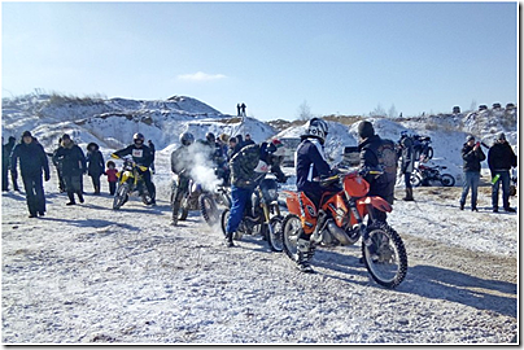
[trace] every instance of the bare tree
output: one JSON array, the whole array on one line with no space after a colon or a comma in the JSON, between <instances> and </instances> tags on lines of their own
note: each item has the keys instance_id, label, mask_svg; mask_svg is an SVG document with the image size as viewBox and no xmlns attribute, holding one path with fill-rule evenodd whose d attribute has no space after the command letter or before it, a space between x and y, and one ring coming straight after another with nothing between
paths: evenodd
<instances>
[{"instance_id":1,"label":"bare tree","mask_svg":"<svg viewBox=\"0 0 524 350\"><path fill-rule=\"evenodd\" d=\"M370 112L370 117L384 117L387 115L385 111L381 105L382 104L378 104L378 105L374 110Z\"/></svg>"},{"instance_id":2,"label":"bare tree","mask_svg":"<svg viewBox=\"0 0 524 350\"><path fill-rule=\"evenodd\" d=\"M394 104L393 103L389 110L388 114L389 118L392 118L393 119L398 117L398 114Z\"/></svg>"},{"instance_id":3,"label":"bare tree","mask_svg":"<svg viewBox=\"0 0 524 350\"><path fill-rule=\"evenodd\" d=\"M309 105L305 99L304 101L298 108L298 116L299 120L308 120L312 118L313 116Z\"/></svg>"}]
</instances>

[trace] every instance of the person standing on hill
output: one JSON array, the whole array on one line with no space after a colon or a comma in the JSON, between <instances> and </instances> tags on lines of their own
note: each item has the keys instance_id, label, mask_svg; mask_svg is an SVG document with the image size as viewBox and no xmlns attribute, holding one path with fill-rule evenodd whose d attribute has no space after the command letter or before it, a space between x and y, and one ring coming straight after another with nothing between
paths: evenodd
<instances>
[{"instance_id":1,"label":"person standing on hill","mask_svg":"<svg viewBox=\"0 0 524 350\"><path fill-rule=\"evenodd\" d=\"M491 173L493 186L492 187L492 200L493 212L498 212L498 201L500 184L502 184L502 193L504 210L507 212L516 212L516 210L510 207L509 199L510 177L510 169L517 166L517 158L511 147L507 141L504 133L501 133L498 138L488 152L488 163Z\"/></svg>"},{"instance_id":2,"label":"person standing on hill","mask_svg":"<svg viewBox=\"0 0 524 350\"><path fill-rule=\"evenodd\" d=\"M14 147L11 158L12 171L16 172L18 158L20 161L20 169L23 183L25 188L27 204L30 218L34 218L38 215L42 216L45 215L46 207L42 178L42 172L46 183L50 178L50 174L47 156L42 146L34 141L33 137L29 131L25 131L22 135L22 142Z\"/></svg>"},{"instance_id":3,"label":"person standing on hill","mask_svg":"<svg viewBox=\"0 0 524 350\"><path fill-rule=\"evenodd\" d=\"M99 149L99 147L96 143L92 142L87 147L87 151L88 175L91 177L94 189L94 194L99 196L101 187L100 178L104 171L105 166L103 156Z\"/></svg>"},{"instance_id":4,"label":"person standing on hill","mask_svg":"<svg viewBox=\"0 0 524 350\"><path fill-rule=\"evenodd\" d=\"M468 135L462 149L463 166L464 176L463 189L460 201L460 210L463 210L470 187L471 189L471 211L478 211L477 206L478 187L480 180L481 162L487 158L480 147L480 142L476 142L475 137L471 135Z\"/></svg>"},{"instance_id":5,"label":"person standing on hill","mask_svg":"<svg viewBox=\"0 0 524 350\"><path fill-rule=\"evenodd\" d=\"M75 144L68 134L64 134L62 137L61 147L57 150L53 157L55 161L60 163L69 201L66 205L76 205L74 194L76 193L81 204L84 202L82 176L87 171L86 166L86 158L81 148Z\"/></svg>"}]
</instances>

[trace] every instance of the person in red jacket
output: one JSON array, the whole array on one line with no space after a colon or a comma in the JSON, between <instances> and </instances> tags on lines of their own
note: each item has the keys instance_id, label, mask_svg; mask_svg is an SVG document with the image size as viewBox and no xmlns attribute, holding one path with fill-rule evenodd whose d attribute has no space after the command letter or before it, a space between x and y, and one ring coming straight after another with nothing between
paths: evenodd
<instances>
[{"instance_id":1,"label":"person in red jacket","mask_svg":"<svg viewBox=\"0 0 524 350\"><path fill-rule=\"evenodd\" d=\"M116 185L118 180L118 176L117 175L118 171L114 162L112 161L108 161L107 164L107 168L108 168L105 172L105 174L108 178L109 187L110 193L110 195L114 195L116 190Z\"/></svg>"}]
</instances>

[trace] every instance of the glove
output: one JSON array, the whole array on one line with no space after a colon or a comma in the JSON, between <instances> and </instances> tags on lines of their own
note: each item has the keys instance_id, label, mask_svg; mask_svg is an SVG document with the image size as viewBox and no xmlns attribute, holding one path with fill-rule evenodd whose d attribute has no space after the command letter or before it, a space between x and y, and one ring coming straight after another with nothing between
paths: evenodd
<instances>
[{"instance_id":1,"label":"glove","mask_svg":"<svg viewBox=\"0 0 524 350\"><path fill-rule=\"evenodd\" d=\"M44 178L46 182L50 180L50 174L48 173L47 172L44 176Z\"/></svg>"},{"instance_id":2,"label":"glove","mask_svg":"<svg viewBox=\"0 0 524 350\"><path fill-rule=\"evenodd\" d=\"M286 183L289 177L284 175L284 176L279 177L277 180L277 182L282 183Z\"/></svg>"}]
</instances>

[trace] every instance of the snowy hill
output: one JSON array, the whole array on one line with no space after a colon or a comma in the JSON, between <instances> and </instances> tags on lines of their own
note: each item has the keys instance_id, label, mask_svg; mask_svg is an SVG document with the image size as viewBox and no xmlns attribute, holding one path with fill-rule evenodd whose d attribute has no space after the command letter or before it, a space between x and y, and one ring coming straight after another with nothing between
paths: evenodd
<instances>
[{"instance_id":1,"label":"snowy hill","mask_svg":"<svg viewBox=\"0 0 524 350\"><path fill-rule=\"evenodd\" d=\"M170 152L178 143L178 135L188 129L198 138L204 138L206 132L210 131L217 135L224 133L230 136L249 133L255 141L259 142L272 137L299 137L303 131L303 123L293 122L291 127L279 132L273 127L282 123L264 123L254 118L241 118L222 113L195 98L180 96L174 96L166 100L149 101L120 98L79 98L54 95L37 95L33 94L9 99L4 97L2 107L2 131L5 138L12 135L18 138L24 130L31 130L48 151L54 149L58 138L66 132L72 135L73 139L83 147L90 142L97 142L105 154L130 143L132 135L136 132L142 132L148 139L152 139L159 151ZM446 115L442 114L406 119L369 118L373 123L378 134L395 141L399 139L400 132L406 130L411 134L426 135L431 137L435 154L431 164L446 165L450 173L460 182L462 176L460 151L467 135L471 133L490 146L498 132L504 131L509 142L517 152L517 110L493 109L488 110ZM326 153L333 162L340 162L344 146L356 146L358 142L357 126L362 117L330 117L330 130L326 144Z\"/></svg>"}]
</instances>

